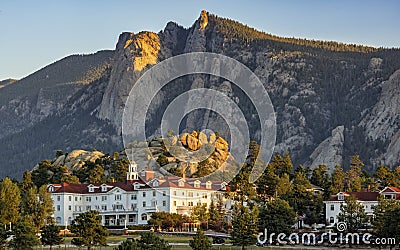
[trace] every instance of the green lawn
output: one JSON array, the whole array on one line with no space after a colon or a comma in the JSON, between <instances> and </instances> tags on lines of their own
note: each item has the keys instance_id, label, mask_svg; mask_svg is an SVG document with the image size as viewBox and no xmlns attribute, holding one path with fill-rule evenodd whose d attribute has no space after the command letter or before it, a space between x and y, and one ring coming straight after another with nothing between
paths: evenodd
<instances>
[{"instance_id":1,"label":"green lawn","mask_svg":"<svg viewBox=\"0 0 400 250\"><path fill-rule=\"evenodd\" d=\"M172 249L183 250L191 250L188 244L192 236L174 235L162 235L161 233L160 237L166 240L171 243ZM126 235L122 236L109 236L107 239L107 243L113 246L99 247L91 248L94 250L113 250L116 244L126 240L128 238L139 238L139 235L131 235L127 236ZM65 242L66 248L64 245L55 247L53 247L54 250L59 249L77 250L80 249L85 250L86 248L71 247L71 243L72 237L66 237ZM227 245L228 246L214 246L213 249L218 250L240 250L240 247ZM258 247L254 246L250 246L245 248L248 250L263 250L278 249L276 248ZM49 249L49 247L36 247L37 250L42 249ZM185 245L173 245L173 243L183 244ZM226 242L227 243L231 242L228 239ZM301 250L301 248L296 248L296 250ZM292 248L285 248L288 249L294 249ZM286 249L284 248L278 248L281 249Z\"/></svg>"}]
</instances>

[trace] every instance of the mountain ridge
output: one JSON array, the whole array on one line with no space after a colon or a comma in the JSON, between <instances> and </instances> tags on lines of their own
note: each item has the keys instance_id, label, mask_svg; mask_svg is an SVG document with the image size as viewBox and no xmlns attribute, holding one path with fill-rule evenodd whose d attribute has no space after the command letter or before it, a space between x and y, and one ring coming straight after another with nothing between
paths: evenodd
<instances>
[{"instance_id":1,"label":"mountain ridge","mask_svg":"<svg viewBox=\"0 0 400 250\"><path fill-rule=\"evenodd\" d=\"M80 148L90 150L94 148L111 153L122 149L120 134L123 105L130 90L136 80L153 65L172 56L189 52L207 51L232 57L249 67L260 79L269 93L277 113L278 131L276 152L289 152L293 157L295 164L323 164L314 161L309 156L318 154L318 158L333 164L346 165L351 155L359 154L367 164L366 170L371 170L391 159L390 164L394 166L400 163L399 157L394 155L399 147L397 142L399 127L397 115L391 121L393 133L384 140L369 136L367 125L360 121L367 120L376 105L386 108L380 104L396 98L381 90L387 86L395 85L399 76L393 73L400 68L400 50L396 48L389 49L301 39L284 38L261 32L234 21L203 12L191 27L185 28L170 21L161 32L121 33L115 50L100 53L96 57L87 57L86 66L72 72L68 76L62 77L61 88L49 89L55 82L44 82L44 87L37 89L26 89L28 96L17 88L19 81L0 89L0 115L2 123L0 131L0 143L7 146L0 146L0 175L21 176L23 170L33 167L39 160L53 156L57 149L68 151ZM254 108L236 86L224 80L204 75L179 78L156 96L149 118L149 135L157 133L158 115L174 97L185 91L200 87L214 88L225 93L237 102L248 114L253 139L259 139L257 119L253 118ZM187 130L198 130L204 127L210 127L227 138L227 129L220 117L212 112L197 111L190 114L183 123ZM336 128L341 127L343 142L334 144L334 148L329 148L329 143L325 143ZM83 84L78 82L91 70L98 68L98 74ZM36 86L42 76L39 70L29 85ZM383 120L374 124L376 131L387 125L389 121ZM6 170L9 165L15 166L15 170ZM52 64L64 67L59 61ZM330 155L342 161L331 160ZM9 94L13 87L15 95ZM396 103L391 108L396 111ZM67 84L73 81L72 88ZM23 143L23 149L17 147ZM394 153L388 151L389 146Z\"/></svg>"}]
</instances>

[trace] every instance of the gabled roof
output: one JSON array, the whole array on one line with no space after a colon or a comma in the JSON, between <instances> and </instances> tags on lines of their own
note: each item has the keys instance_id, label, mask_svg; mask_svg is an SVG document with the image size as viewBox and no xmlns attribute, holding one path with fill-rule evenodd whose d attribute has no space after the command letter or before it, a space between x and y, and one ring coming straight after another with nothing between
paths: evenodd
<instances>
[{"instance_id":1,"label":"gabled roof","mask_svg":"<svg viewBox=\"0 0 400 250\"><path fill-rule=\"evenodd\" d=\"M137 182L141 184L140 188L151 188L147 185L141 180L136 180L138 181L116 182L110 182L94 184L70 184L66 183L56 184L51 184L48 186L53 186L55 190L51 193L67 193L86 194L101 193L105 193L110 191L116 188L119 188L125 191L132 191L134 190L133 186L135 182ZM100 187L106 185L107 187L107 192L103 191ZM89 192L88 186L89 187L94 187L94 191L93 192Z\"/></svg>"},{"instance_id":2,"label":"gabled roof","mask_svg":"<svg viewBox=\"0 0 400 250\"><path fill-rule=\"evenodd\" d=\"M400 189L396 187L390 186L389 187L385 187L380 193L400 193Z\"/></svg>"},{"instance_id":3,"label":"gabled roof","mask_svg":"<svg viewBox=\"0 0 400 250\"><path fill-rule=\"evenodd\" d=\"M228 191L230 185L223 181L209 181L211 184L211 189L206 188L206 182L202 182L199 188L194 187L194 183L199 179L190 178L184 179L180 177L173 177L169 176L164 178L159 178L153 179L146 183L142 180L134 180L123 182L110 182L94 184L70 184L66 183L56 184L50 184L49 187L52 186L54 191L51 193L70 193L83 194L104 193L108 192L115 189L115 188L119 188L125 191L134 191L134 183L140 183L140 189L161 188L165 188L169 187L187 189L204 190L208 190L219 191L217 190ZM177 182L184 180L184 186L179 186ZM107 186L107 191L102 191L102 186ZM89 192L89 187L94 187L93 192ZM159 183L157 186L153 186L154 181ZM222 184L226 186L225 190L222 190Z\"/></svg>"}]
</instances>

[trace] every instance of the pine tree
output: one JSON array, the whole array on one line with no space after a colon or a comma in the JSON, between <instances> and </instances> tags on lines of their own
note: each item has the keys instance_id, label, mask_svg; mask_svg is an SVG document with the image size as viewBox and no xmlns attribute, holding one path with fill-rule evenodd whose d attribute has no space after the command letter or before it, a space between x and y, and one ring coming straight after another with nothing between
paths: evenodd
<instances>
[{"instance_id":1,"label":"pine tree","mask_svg":"<svg viewBox=\"0 0 400 250\"><path fill-rule=\"evenodd\" d=\"M107 230L101 225L101 218L98 213L98 211L93 210L80 214L72 223L71 228L71 232L77 236L74 239L73 237L72 244L79 246L87 246L87 249L90 250L92 246L101 245L106 245L106 238L108 234Z\"/></svg>"},{"instance_id":2,"label":"pine tree","mask_svg":"<svg viewBox=\"0 0 400 250\"><path fill-rule=\"evenodd\" d=\"M357 230L361 228L362 224L365 223L367 218L365 213L364 206L356 201L356 199L352 196L351 196L346 199L346 205L342 205L340 209L340 212L338 216L338 221L346 223L347 229L346 228L346 233L353 233L357 232Z\"/></svg>"},{"instance_id":3,"label":"pine tree","mask_svg":"<svg viewBox=\"0 0 400 250\"><path fill-rule=\"evenodd\" d=\"M9 234L6 228L6 225L0 224L0 249L2 249L6 246L7 242L7 237L8 239Z\"/></svg>"},{"instance_id":4,"label":"pine tree","mask_svg":"<svg viewBox=\"0 0 400 250\"><path fill-rule=\"evenodd\" d=\"M26 217L22 217L16 224L13 230L14 238L10 241L9 245L14 249L20 250L21 249L28 250L33 249L33 247L39 244L39 240L37 236L37 232L35 228L30 219Z\"/></svg>"},{"instance_id":5,"label":"pine tree","mask_svg":"<svg viewBox=\"0 0 400 250\"><path fill-rule=\"evenodd\" d=\"M335 166L335 168L331 176L331 185L329 189L330 193L335 194L340 193L338 192L344 191L344 181L345 175L342 168L339 166Z\"/></svg>"},{"instance_id":6,"label":"pine tree","mask_svg":"<svg viewBox=\"0 0 400 250\"><path fill-rule=\"evenodd\" d=\"M114 248L114 250L141 250L138 246L136 241L132 240L127 240L125 241L118 246L119 247Z\"/></svg>"},{"instance_id":7,"label":"pine tree","mask_svg":"<svg viewBox=\"0 0 400 250\"><path fill-rule=\"evenodd\" d=\"M194 239L190 240L189 245L193 250L211 250L212 248L212 244L208 238L207 235L206 237L202 231L203 230L198 230L196 234L193 238Z\"/></svg>"},{"instance_id":8,"label":"pine tree","mask_svg":"<svg viewBox=\"0 0 400 250\"><path fill-rule=\"evenodd\" d=\"M51 250L54 245L59 245L63 243L63 238L59 235L60 231L58 227L56 225L52 224L47 224L43 229L41 233L41 239L42 245L49 245Z\"/></svg>"},{"instance_id":9,"label":"pine tree","mask_svg":"<svg viewBox=\"0 0 400 250\"><path fill-rule=\"evenodd\" d=\"M145 250L143 249L150 250L156 250L163 249L168 250L172 248L168 243L168 242L163 239L162 239L156 235L154 234L156 233L148 232L150 233L146 233L142 234L140 239L136 241L139 248L140 249Z\"/></svg>"},{"instance_id":10,"label":"pine tree","mask_svg":"<svg viewBox=\"0 0 400 250\"><path fill-rule=\"evenodd\" d=\"M362 183L362 178L361 180L362 174L362 168L365 164L360 160L358 155L352 156L350 169L351 170L347 171L347 179L346 177L347 185L347 191L352 192L357 192L361 191Z\"/></svg>"},{"instance_id":11,"label":"pine tree","mask_svg":"<svg viewBox=\"0 0 400 250\"><path fill-rule=\"evenodd\" d=\"M239 246L243 249L247 246L255 244L256 240L256 235L258 232L258 216L259 212L256 206L249 207L239 203L234 207L233 215L232 228L233 226L231 235L233 244Z\"/></svg>"},{"instance_id":12,"label":"pine tree","mask_svg":"<svg viewBox=\"0 0 400 250\"><path fill-rule=\"evenodd\" d=\"M209 218L209 213L208 213L206 204L198 204L192 208L190 215L191 219L195 222L201 223L203 222L207 222Z\"/></svg>"},{"instance_id":13,"label":"pine tree","mask_svg":"<svg viewBox=\"0 0 400 250\"><path fill-rule=\"evenodd\" d=\"M278 234L279 233L284 233L289 234L293 231L292 227L296 221L296 214L293 209L285 200L277 199L268 203L267 203L265 207L261 208L259 218L259 228L262 233L266 228L269 232Z\"/></svg>"},{"instance_id":14,"label":"pine tree","mask_svg":"<svg viewBox=\"0 0 400 250\"><path fill-rule=\"evenodd\" d=\"M216 231L220 231L222 228L222 224L224 220L224 216L223 203L222 197L219 197L217 202L211 201L209 209L209 228Z\"/></svg>"},{"instance_id":15,"label":"pine tree","mask_svg":"<svg viewBox=\"0 0 400 250\"><path fill-rule=\"evenodd\" d=\"M400 225L400 202L394 199L385 199L382 195L378 200L378 205L374 207L374 218L372 222L373 228L373 232L374 236L381 238L395 238L396 242L400 242L400 232L398 229L398 225Z\"/></svg>"}]
</instances>

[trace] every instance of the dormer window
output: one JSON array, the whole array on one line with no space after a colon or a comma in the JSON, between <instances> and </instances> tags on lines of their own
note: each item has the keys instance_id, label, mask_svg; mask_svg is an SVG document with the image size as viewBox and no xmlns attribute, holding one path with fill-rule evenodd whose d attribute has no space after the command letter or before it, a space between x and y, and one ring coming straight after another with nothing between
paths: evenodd
<instances>
[{"instance_id":1,"label":"dormer window","mask_svg":"<svg viewBox=\"0 0 400 250\"><path fill-rule=\"evenodd\" d=\"M134 190L139 190L140 188L140 184L137 182L135 182L133 186L134 186Z\"/></svg>"},{"instance_id":2,"label":"dormer window","mask_svg":"<svg viewBox=\"0 0 400 250\"><path fill-rule=\"evenodd\" d=\"M88 186L88 191L90 192L94 192L94 186L92 184Z\"/></svg>"},{"instance_id":3,"label":"dormer window","mask_svg":"<svg viewBox=\"0 0 400 250\"><path fill-rule=\"evenodd\" d=\"M340 193L338 195L338 200L343 201L344 199L344 194Z\"/></svg>"},{"instance_id":4,"label":"dormer window","mask_svg":"<svg viewBox=\"0 0 400 250\"><path fill-rule=\"evenodd\" d=\"M200 188L201 182L198 180L197 179L194 183L194 188Z\"/></svg>"},{"instance_id":5,"label":"dormer window","mask_svg":"<svg viewBox=\"0 0 400 250\"><path fill-rule=\"evenodd\" d=\"M101 191L103 192L107 192L107 185L106 184L102 184L101 187Z\"/></svg>"},{"instance_id":6,"label":"dormer window","mask_svg":"<svg viewBox=\"0 0 400 250\"><path fill-rule=\"evenodd\" d=\"M178 186L180 187L184 187L184 179L183 181L182 179L178 181Z\"/></svg>"},{"instance_id":7,"label":"dormer window","mask_svg":"<svg viewBox=\"0 0 400 250\"><path fill-rule=\"evenodd\" d=\"M157 181L156 179L153 183L153 187L158 187L159 185L158 179Z\"/></svg>"},{"instance_id":8,"label":"dormer window","mask_svg":"<svg viewBox=\"0 0 400 250\"><path fill-rule=\"evenodd\" d=\"M211 185L212 185L211 181L207 181L206 184L206 189L211 189Z\"/></svg>"},{"instance_id":9,"label":"dormer window","mask_svg":"<svg viewBox=\"0 0 400 250\"><path fill-rule=\"evenodd\" d=\"M51 192L54 192L54 186L52 185L50 185L48 189L50 193Z\"/></svg>"},{"instance_id":10,"label":"dormer window","mask_svg":"<svg viewBox=\"0 0 400 250\"><path fill-rule=\"evenodd\" d=\"M222 183L221 184L221 190L226 190L226 185L228 184L224 182Z\"/></svg>"},{"instance_id":11,"label":"dormer window","mask_svg":"<svg viewBox=\"0 0 400 250\"><path fill-rule=\"evenodd\" d=\"M384 194L384 199L395 199L395 194Z\"/></svg>"}]
</instances>

